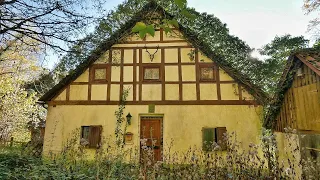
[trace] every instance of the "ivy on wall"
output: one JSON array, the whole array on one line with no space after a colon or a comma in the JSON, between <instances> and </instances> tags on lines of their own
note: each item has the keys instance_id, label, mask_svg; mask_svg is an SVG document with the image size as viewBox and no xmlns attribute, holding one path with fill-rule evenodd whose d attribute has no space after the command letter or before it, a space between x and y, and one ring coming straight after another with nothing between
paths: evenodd
<instances>
[{"instance_id":1,"label":"ivy on wall","mask_svg":"<svg viewBox=\"0 0 320 180\"><path fill-rule=\"evenodd\" d=\"M126 100L128 96L130 90L129 88L127 89L123 89L123 93L121 96L120 103L118 107L118 110L115 111L116 123L115 133L116 137L116 143L119 147L123 145L124 143L124 138L128 124L124 116L124 112L126 104Z\"/></svg>"}]
</instances>

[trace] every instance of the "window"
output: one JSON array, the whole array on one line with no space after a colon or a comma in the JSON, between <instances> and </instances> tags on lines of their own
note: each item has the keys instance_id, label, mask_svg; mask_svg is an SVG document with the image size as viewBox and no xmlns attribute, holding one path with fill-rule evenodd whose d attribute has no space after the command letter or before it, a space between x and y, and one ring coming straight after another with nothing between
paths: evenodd
<instances>
[{"instance_id":1,"label":"window","mask_svg":"<svg viewBox=\"0 0 320 180\"><path fill-rule=\"evenodd\" d=\"M213 66L209 66L205 67L200 67L200 80L203 81L214 81L215 79L215 71Z\"/></svg>"},{"instance_id":2,"label":"window","mask_svg":"<svg viewBox=\"0 0 320 180\"><path fill-rule=\"evenodd\" d=\"M143 76L144 80L160 80L160 67L144 67L144 69Z\"/></svg>"},{"instance_id":3,"label":"window","mask_svg":"<svg viewBox=\"0 0 320 180\"><path fill-rule=\"evenodd\" d=\"M300 137L301 157L302 159L306 160L310 159L316 161L320 161L320 134L310 133L309 131L309 133L305 131L301 131L300 133Z\"/></svg>"},{"instance_id":4,"label":"window","mask_svg":"<svg viewBox=\"0 0 320 180\"><path fill-rule=\"evenodd\" d=\"M106 79L106 69L95 69L95 74L94 77L95 75L95 80Z\"/></svg>"},{"instance_id":5,"label":"window","mask_svg":"<svg viewBox=\"0 0 320 180\"><path fill-rule=\"evenodd\" d=\"M204 128L202 129L203 139L203 150L206 151L213 151L214 146L212 145L215 143L217 143L221 148L221 150L226 150L227 148L224 136L226 135L223 135L227 132L226 127L219 127L215 128Z\"/></svg>"},{"instance_id":6,"label":"window","mask_svg":"<svg viewBox=\"0 0 320 180\"><path fill-rule=\"evenodd\" d=\"M81 129L81 135L80 144L84 146L86 146L90 148L98 148L100 147L101 137L102 126L82 126Z\"/></svg>"},{"instance_id":7,"label":"window","mask_svg":"<svg viewBox=\"0 0 320 180\"><path fill-rule=\"evenodd\" d=\"M203 134L203 150L206 151L211 151L212 149L212 145L215 141L215 128L203 128L202 132Z\"/></svg>"},{"instance_id":8,"label":"window","mask_svg":"<svg viewBox=\"0 0 320 180\"><path fill-rule=\"evenodd\" d=\"M93 68L93 78L92 76L93 81L100 82L108 81L107 80L107 68L103 67L104 68L100 67L102 68L98 67L94 67L96 68Z\"/></svg>"}]
</instances>

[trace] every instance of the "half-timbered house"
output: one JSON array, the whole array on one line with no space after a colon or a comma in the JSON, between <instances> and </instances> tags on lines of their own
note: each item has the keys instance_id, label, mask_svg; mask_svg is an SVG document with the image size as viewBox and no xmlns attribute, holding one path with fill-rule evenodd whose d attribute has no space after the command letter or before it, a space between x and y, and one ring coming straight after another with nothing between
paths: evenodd
<instances>
[{"instance_id":1,"label":"half-timbered house","mask_svg":"<svg viewBox=\"0 0 320 180\"><path fill-rule=\"evenodd\" d=\"M81 139L88 139L88 148L96 148L100 143L103 137L115 136L116 121L115 112L123 101L124 92L129 92L126 97L124 114L128 119L125 147L139 147L141 138L150 138L150 130L152 128L153 138L157 140L155 147L156 159L161 161L164 150L174 140L173 150L185 151L191 146L202 147L204 142L222 141L224 132L235 132L239 141L243 142L242 146L247 148L250 142L258 143L261 129L261 101L265 96L260 89L248 81L240 72L228 65L223 56L217 54L209 48L188 29L182 26L174 27L172 32L167 34L161 28L157 28L154 37L148 35L143 40L130 31L138 21L144 21L143 17L150 9L154 9L154 3L150 3L121 29L117 31L106 41L69 75L39 99L49 105L48 109L44 145L44 152L59 152L68 138L75 129L80 129ZM162 9L158 15L166 12Z\"/></svg>"}]
</instances>

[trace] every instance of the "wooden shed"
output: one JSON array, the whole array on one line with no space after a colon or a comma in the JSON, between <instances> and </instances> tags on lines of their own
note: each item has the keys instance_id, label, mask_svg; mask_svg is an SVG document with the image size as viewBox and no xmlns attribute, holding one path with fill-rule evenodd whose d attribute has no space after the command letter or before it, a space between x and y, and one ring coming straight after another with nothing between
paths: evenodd
<instances>
[{"instance_id":1,"label":"wooden shed","mask_svg":"<svg viewBox=\"0 0 320 180\"><path fill-rule=\"evenodd\" d=\"M292 54L289 58L284 72L280 81L277 94L265 119L264 126L271 128L280 136L293 130L297 132L299 140L299 144L303 157L320 158L320 51L316 49L303 49L305 50L300 50Z\"/></svg>"}]
</instances>

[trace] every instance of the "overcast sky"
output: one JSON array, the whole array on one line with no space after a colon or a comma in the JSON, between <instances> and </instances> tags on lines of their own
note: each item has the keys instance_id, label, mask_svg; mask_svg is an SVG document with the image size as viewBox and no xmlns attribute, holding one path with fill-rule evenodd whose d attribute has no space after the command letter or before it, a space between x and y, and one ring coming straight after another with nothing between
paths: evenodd
<instances>
[{"instance_id":1,"label":"overcast sky","mask_svg":"<svg viewBox=\"0 0 320 180\"><path fill-rule=\"evenodd\" d=\"M303 4L303 0L188 0L188 7L194 7L197 11L212 14L219 18L222 22L227 24L231 34L236 36L248 43L250 47L257 49L268 43L277 35L282 36L280 35L290 34L294 36L298 36L303 35L309 39L311 38L310 33L307 32L308 22L313 19L318 14L306 15L302 8ZM117 6L123 0L108 0L106 4L111 9ZM57 62L56 56L49 57L48 67L52 66L53 62Z\"/></svg>"},{"instance_id":2,"label":"overcast sky","mask_svg":"<svg viewBox=\"0 0 320 180\"><path fill-rule=\"evenodd\" d=\"M247 42L252 48L259 48L265 44L270 42L276 35L282 35L289 34L296 36L304 35L305 37L310 38L310 36L307 30L308 24L311 19L315 17L315 15L306 15L302 8L303 4L303 0L188 0L189 7L193 7L200 12L205 12L213 14L226 24L232 34Z\"/></svg>"}]
</instances>

